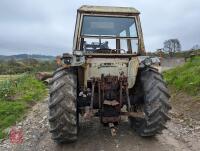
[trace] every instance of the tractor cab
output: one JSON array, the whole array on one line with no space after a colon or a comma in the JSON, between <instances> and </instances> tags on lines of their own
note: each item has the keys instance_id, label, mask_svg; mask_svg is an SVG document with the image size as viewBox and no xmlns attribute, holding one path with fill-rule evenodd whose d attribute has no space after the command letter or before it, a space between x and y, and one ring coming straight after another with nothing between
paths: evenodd
<instances>
[{"instance_id":1,"label":"tractor cab","mask_svg":"<svg viewBox=\"0 0 200 151\"><path fill-rule=\"evenodd\" d=\"M115 7L101 6L83 6L78 9L77 20L75 31L74 40L74 48L74 53L81 53L76 51L82 51L86 55L98 55L102 54L111 55L115 54L120 55L137 55L145 53L140 21L139 16L139 11L134 8Z\"/></svg>"}]
</instances>

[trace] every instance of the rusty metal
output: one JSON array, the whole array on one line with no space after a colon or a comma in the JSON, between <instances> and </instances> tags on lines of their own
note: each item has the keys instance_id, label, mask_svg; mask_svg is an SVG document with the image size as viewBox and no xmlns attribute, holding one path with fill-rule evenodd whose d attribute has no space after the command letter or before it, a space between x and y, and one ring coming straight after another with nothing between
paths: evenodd
<instances>
[{"instance_id":1,"label":"rusty metal","mask_svg":"<svg viewBox=\"0 0 200 151\"><path fill-rule=\"evenodd\" d=\"M102 117L102 122L105 123L118 123L120 120L121 119L120 116L115 116L117 117Z\"/></svg>"},{"instance_id":2,"label":"rusty metal","mask_svg":"<svg viewBox=\"0 0 200 151\"><path fill-rule=\"evenodd\" d=\"M111 100L104 100L104 103L102 104L106 105L115 106L119 105L119 102L115 100L109 101Z\"/></svg>"},{"instance_id":3,"label":"rusty metal","mask_svg":"<svg viewBox=\"0 0 200 151\"><path fill-rule=\"evenodd\" d=\"M108 75L116 76L120 76L120 75L119 71L123 71L127 76L128 71L127 66L129 62L129 59L127 58L87 58L86 63L86 68L84 78L85 78L84 80L86 81L94 77L98 78L102 78L101 77L102 74L107 76Z\"/></svg>"},{"instance_id":4,"label":"rusty metal","mask_svg":"<svg viewBox=\"0 0 200 151\"><path fill-rule=\"evenodd\" d=\"M85 87L87 87L87 81L93 77L100 78L101 78L102 73L104 75L120 76L120 72L123 72L125 77L126 75L128 78L128 87L131 88L134 86L139 65L139 61L137 58L131 57L129 61L129 58L88 58L86 61L85 72L81 72L85 74L84 75L83 77L81 73L81 75L82 79L84 77L85 84L84 82Z\"/></svg>"},{"instance_id":5,"label":"rusty metal","mask_svg":"<svg viewBox=\"0 0 200 151\"><path fill-rule=\"evenodd\" d=\"M130 102L129 94L128 85L128 79L125 75L124 77L124 73L121 73L120 80L121 81L123 85L123 89L125 90L127 103L128 105L128 111L130 112L131 105Z\"/></svg>"},{"instance_id":6,"label":"rusty metal","mask_svg":"<svg viewBox=\"0 0 200 151\"><path fill-rule=\"evenodd\" d=\"M101 81L102 80L98 79L98 93L99 105L99 109L101 109L102 100L101 99Z\"/></svg>"},{"instance_id":7,"label":"rusty metal","mask_svg":"<svg viewBox=\"0 0 200 151\"><path fill-rule=\"evenodd\" d=\"M128 78L128 77L124 75L124 72L121 72L121 74L119 78L120 86L120 104L121 108L122 106L123 101L122 103L123 92L125 92L127 94L126 90L128 87L128 80L127 82ZM126 96L127 98L127 95Z\"/></svg>"},{"instance_id":8,"label":"rusty metal","mask_svg":"<svg viewBox=\"0 0 200 151\"><path fill-rule=\"evenodd\" d=\"M43 81L45 81L45 80L53 77L53 74L48 72L37 72L35 75L36 79Z\"/></svg>"},{"instance_id":9,"label":"rusty metal","mask_svg":"<svg viewBox=\"0 0 200 151\"><path fill-rule=\"evenodd\" d=\"M123 80L119 79L120 83L120 101L119 99L120 103L120 107L122 107L122 81Z\"/></svg>"},{"instance_id":10,"label":"rusty metal","mask_svg":"<svg viewBox=\"0 0 200 151\"><path fill-rule=\"evenodd\" d=\"M91 119L94 115L93 109L92 111L90 107L84 107L84 115L83 116L85 120L91 120Z\"/></svg>"},{"instance_id":11,"label":"rusty metal","mask_svg":"<svg viewBox=\"0 0 200 151\"><path fill-rule=\"evenodd\" d=\"M119 117L120 109L118 97L118 91L119 85L118 76L113 76L109 75L105 76L103 75L102 74L101 79L102 82L101 89L103 93L103 98L102 96L103 101L102 110L102 122L105 123L115 122L119 122L120 118Z\"/></svg>"},{"instance_id":12,"label":"rusty metal","mask_svg":"<svg viewBox=\"0 0 200 151\"><path fill-rule=\"evenodd\" d=\"M90 109L92 110L93 109L94 99L94 93L95 83L95 79L92 79L92 91L91 98Z\"/></svg>"},{"instance_id":13,"label":"rusty metal","mask_svg":"<svg viewBox=\"0 0 200 151\"><path fill-rule=\"evenodd\" d=\"M114 124L112 123L110 123L108 124L111 130L111 134L112 136L116 136L117 135L117 131Z\"/></svg>"},{"instance_id":14,"label":"rusty metal","mask_svg":"<svg viewBox=\"0 0 200 151\"><path fill-rule=\"evenodd\" d=\"M57 66L62 66L63 65L62 62L62 57L61 56L57 56L56 58L56 62Z\"/></svg>"},{"instance_id":15,"label":"rusty metal","mask_svg":"<svg viewBox=\"0 0 200 151\"><path fill-rule=\"evenodd\" d=\"M126 86L126 95L127 99L128 107L127 106L129 113L131 110L131 105L130 101L129 92L128 86Z\"/></svg>"},{"instance_id":16,"label":"rusty metal","mask_svg":"<svg viewBox=\"0 0 200 151\"><path fill-rule=\"evenodd\" d=\"M117 131L116 128L112 127L114 128L111 128L111 134L112 136L116 136L117 135Z\"/></svg>"},{"instance_id":17,"label":"rusty metal","mask_svg":"<svg viewBox=\"0 0 200 151\"><path fill-rule=\"evenodd\" d=\"M102 99L104 99L105 94L104 96L105 92L104 94L105 90L103 89L105 84L104 85L104 80L102 81L101 79L101 83L102 95ZM103 123L102 111L104 110L104 106L102 105L100 110L101 112L100 122L101 121ZM102 74L101 77L102 80L104 78L104 74Z\"/></svg>"},{"instance_id":18,"label":"rusty metal","mask_svg":"<svg viewBox=\"0 0 200 151\"><path fill-rule=\"evenodd\" d=\"M117 98L117 94L118 82L118 78L117 76L113 76L107 75L109 76L103 76L101 80L103 81L103 84L101 88L104 92L104 95L103 100L110 100L108 101L116 100Z\"/></svg>"},{"instance_id":19,"label":"rusty metal","mask_svg":"<svg viewBox=\"0 0 200 151\"><path fill-rule=\"evenodd\" d=\"M57 56L55 62L56 60L56 65L59 67L67 68L71 67L71 65L69 61L67 62L66 63L65 59L72 59L72 56L68 54L68 57L67 54L63 54L62 58L61 56Z\"/></svg>"},{"instance_id":20,"label":"rusty metal","mask_svg":"<svg viewBox=\"0 0 200 151\"><path fill-rule=\"evenodd\" d=\"M139 118L145 118L145 116L144 112L121 112L120 115L123 116L129 116Z\"/></svg>"}]
</instances>

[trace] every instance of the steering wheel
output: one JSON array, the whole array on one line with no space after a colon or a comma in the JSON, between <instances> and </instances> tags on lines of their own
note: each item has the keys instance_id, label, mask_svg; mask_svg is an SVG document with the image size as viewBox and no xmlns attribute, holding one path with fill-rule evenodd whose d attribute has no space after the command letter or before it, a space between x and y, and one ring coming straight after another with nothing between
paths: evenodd
<instances>
[{"instance_id":1,"label":"steering wheel","mask_svg":"<svg viewBox=\"0 0 200 151\"><path fill-rule=\"evenodd\" d=\"M121 53L122 50L124 55L126 52L126 50L122 49L111 49L110 53L114 53L113 52L118 54L122 54Z\"/></svg>"}]
</instances>

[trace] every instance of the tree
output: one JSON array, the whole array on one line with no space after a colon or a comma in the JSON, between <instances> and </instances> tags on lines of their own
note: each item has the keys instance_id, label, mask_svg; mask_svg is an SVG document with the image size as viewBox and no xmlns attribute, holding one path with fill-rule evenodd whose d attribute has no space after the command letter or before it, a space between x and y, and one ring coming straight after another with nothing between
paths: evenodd
<instances>
[{"instance_id":1,"label":"tree","mask_svg":"<svg viewBox=\"0 0 200 151\"><path fill-rule=\"evenodd\" d=\"M164 51L169 53L170 57L172 57L174 53L182 51L181 50L181 44L179 40L177 39L168 39L170 40L166 40L164 43L164 50L163 48Z\"/></svg>"},{"instance_id":2,"label":"tree","mask_svg":"<svg viewBox=\"0 0 200 151\"><path fill-rule=\"evenodd\" d=\"M17 62L13 56L12 58L7 61L7 64L10 66L16 66L16 62Z\"/></svg>"},{"instance_id":3,"label":"tree","mask_svg":"<svg viewBox=\"0 0 200 151\"><path fill-rule=\"evenodd\" d=\"M193 50L200 50L200 45L197 44L195 45L190 49Z\"/></svg>"}]
</instances>

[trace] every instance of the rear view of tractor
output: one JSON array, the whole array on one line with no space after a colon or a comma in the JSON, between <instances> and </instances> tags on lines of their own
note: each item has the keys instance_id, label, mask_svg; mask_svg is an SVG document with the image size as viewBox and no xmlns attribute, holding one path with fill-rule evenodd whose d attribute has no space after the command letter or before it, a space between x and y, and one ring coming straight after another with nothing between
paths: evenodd
<instances>
[{"instance_id":1,"label":"rear view of tractor","mask_svg":"<svg viewBox=\"0 0 200 151\"><path fill-rule=\"evenodd\" d=\"M168 102L170 97L166 85L157 69L153 68L151 58L145 57L145 50L140 20L139 15L139 11L134 8L114 7L88 6L82 6L77 13L77 18L74 36L73 50L73 54L63 54L62 58L57 58L57 62L59 67L54 73L50 85L49 114L49 121L52 135L52 139L59 143L76 141L78 136L79 120L79 116L89 119L93 117L99 117L100 121L103 125L112 127L120 124L121 116L127 116L131 126L140 136L153 136L162 131L165 127L167 120L169 121L168 112L171 107Z\"/></svg>"}]
</instances>

